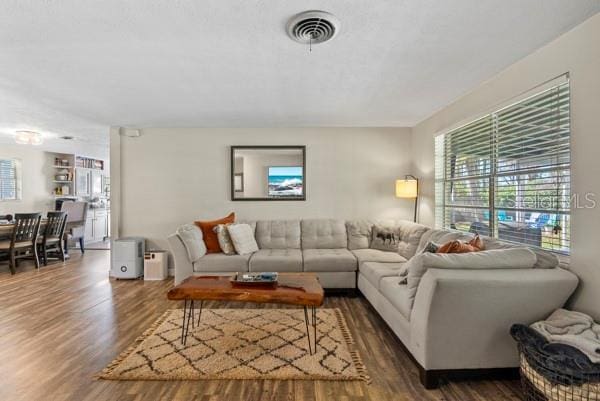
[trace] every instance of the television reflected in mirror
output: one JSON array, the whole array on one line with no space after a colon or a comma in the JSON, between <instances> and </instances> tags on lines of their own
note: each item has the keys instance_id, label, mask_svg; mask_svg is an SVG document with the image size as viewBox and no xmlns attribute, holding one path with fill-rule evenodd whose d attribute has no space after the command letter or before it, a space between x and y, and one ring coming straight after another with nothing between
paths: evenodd
<instances>
[{"instance_id":1,"label":"television reflected in mirror","mask_svg":"<svg viewBox=\"0 0 600 401\"><path fill-rule=\"evenodd\" d=\"M305 146L231 146L231 200L252 201L267 200L271 201L306 200L306 191Z\"/></svg>"}]
</instances>

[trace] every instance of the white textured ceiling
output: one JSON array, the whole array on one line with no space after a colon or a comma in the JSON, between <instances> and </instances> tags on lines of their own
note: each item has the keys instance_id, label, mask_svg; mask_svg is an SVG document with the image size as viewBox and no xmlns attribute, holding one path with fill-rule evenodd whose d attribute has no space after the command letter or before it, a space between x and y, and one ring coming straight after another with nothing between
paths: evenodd
<instances>
[{"instance_id":1,"label":"white textured ceiling","mask_svg":"<svg viewBox=\"0 0 600 401\"><path fill-rule=\"evenodd\" d=\"M106 142L107 126L242 126L411 126L452 101L486 79L600 11L599 0L323 0L319 1L275 0L96 0L1 0L0 5L0 133L26 127L51 134L85 136L90 142ZM321 9L335 14L341 21L341 31L333 41L313 47L313 52L286 37L285 23L293 14L310 9Z\"/></svg>"}]
</instances>

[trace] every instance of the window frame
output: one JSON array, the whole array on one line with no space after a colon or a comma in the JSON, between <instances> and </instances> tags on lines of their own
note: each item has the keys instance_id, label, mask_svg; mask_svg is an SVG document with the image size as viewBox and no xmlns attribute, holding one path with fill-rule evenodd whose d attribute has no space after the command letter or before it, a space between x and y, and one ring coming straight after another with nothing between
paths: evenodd
<instances>
[{"instance_id":1,"label":"window frame","mask_svg":"<svg viewBox=\"0 0 600 401\"><path fill-rule=\"evenodd\" d=\"M569 74L566 73L550 80L518 96L501 106L497 106L479 116L435 136L434 155L434 164L435 224L437 228L447 229L465 232L464 230L450 228L450 224L447 219L448 212L466 210L482 211L488 213L487 228L489 236L500 240L496 212L509 210L518 213L532 213L537 212L566 217L569 225L562 223L562 230L569 230L565 235L564 245L560 242L558 249L543 248L543 241L538 248L561 255L568 256L571 252L572 215L571 204L572 191L571 187L572 169L572 162L571 155L572 149L571 92ZM557 186L556 209L539 207L535 210L528 207L497 207L500 200L498 196L499 180L511 176L515 177L527 175L527 170L498 171L500 166L498 137L504 139L511 137L502 138L501 130L498 125L498 119L502 112L512 107L520 105L553 89L560 91L565 85L568 92L567 96L568 102L568 163L540 165L532 169L533 173L546 172L556 174ZM477 174L473 176L463 176L448 178L447 171L451 157L447 155L448 143L448 135L459 134L461 130L476 126L478 122L486 119L490 119L492 127L489 134L491 147L489 151L489 172L485 174ZM479 180L488 180L487 200L485 204L480 205L461 205L448 202L447 195L448 183L461 182L475 182ZM562 184L560 176L565 172L569 183L568 190L560 189ZM536 188L535 196L544 190ZM561 202L566 202L566 207L560 207ZM510 239L502 238L503 241L511 242Z\"/></svg>"},{"instance_id":2,"label":"window frame","mask_svg":"<svg viewBox=\"0 0 600 401\"><path fill-rule=\"evenodd\" d=\"M15 187L15 198L5 198L3 193L0 190L0 202L13 202L22 200L22 163L21 159L8 157L0 157L0 160L14 162ZM1 183L2 179L0 176L0 189L1 187Z\"/></svg>"}]
</instances>

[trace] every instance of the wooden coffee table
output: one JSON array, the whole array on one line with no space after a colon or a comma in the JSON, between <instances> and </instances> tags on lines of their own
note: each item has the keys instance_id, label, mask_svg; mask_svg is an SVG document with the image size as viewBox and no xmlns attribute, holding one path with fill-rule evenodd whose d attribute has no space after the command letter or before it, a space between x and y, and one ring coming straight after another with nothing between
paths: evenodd
<instances>
[{"instance_id":1,"label":"wooden coffee table","mask_svg":"<svg viewBox=\"0 0 600 401\"><path fill-rule=\"evenodd\" d=\"M167 295L168 300L184 300L184 311L182 325L181 342L185 345L190 324L194 327L194 301L200 301L198 324L199 325L204 301L212 300L219 301L231 301L296 305L303 306L310 354L313 353L310 337L309 328L308 308L310 308L314 337L314 349L316 353L316 308L323 304L324 296L324 291L315 273L279 273L277 285L239 284L231 282L232 276L193 276L186 279L181 283L170 290Z\"/></svg>"}]
</instances>

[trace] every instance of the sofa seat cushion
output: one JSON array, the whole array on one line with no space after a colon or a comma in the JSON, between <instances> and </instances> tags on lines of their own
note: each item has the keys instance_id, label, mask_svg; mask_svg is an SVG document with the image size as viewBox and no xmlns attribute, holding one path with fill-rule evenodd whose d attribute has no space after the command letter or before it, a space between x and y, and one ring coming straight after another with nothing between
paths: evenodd
<instances>
[{"instance_id":1,"label":"sofa seat cushion","mask_svg":"<svg viewBox=\"0 0 600 401\"><path fill-rule=\"evenodd\" d=\"M197 261L193 263L194 272L248 272L248 262L251 255L241 255L235 254L231 255L227 255L223 253L214 253L210 254L206 254Z\"/></svg>"},{"instance_id":2,"label":"sofa seat cushion","mask_svg":"<svg viewBox=\"0 0 600 401\"><path fill-rule=\"evenodd\" d=\"M395 252L391 252L374 249L358 249L351 251L357 259L359 265L365 262L374 262L393 263L397 263L406 262L406 259L397 253Z\"/></svg>"},{"instance_id":3,"label":"sofa seat cushion","mask_svg":"<svg viewBox=\"0 0 600 401\"><path fill-rule=\"evenodd\" d=\"M360 265L360 273L376 288L380 291L380 283L381 279L385 277L398 276L400 270L406 263L392 263L370 262L365 262Z\"/></svg>"},{"instance_id":4,"label":"sofa seat cushion","mask_svg":"<svg viewBox=\"0 0 600 401\"><path fill-rule=\"evenodd\" d=\"M409 321L412 307L412 303L409 296L409 291L406 284L400 284L400 278L396 276L397 277L385 277L380 280L380 291L391 304Z\"/></svg>"},{"instance_id":5,"label":"sofa seat cushion","mask_svg":"<svg viewBox=\"0 0 600 401\"><path fill-rule=\"evenodd\" d=\"M345 248L340 248L336 249L303 249L304 267L304 271L311 272L352 272L357 270L357 260L353 254Z\"/></svg>"},{"instance_id":6,"label":"sofa seat cushion","mask_svg":"<svg viewBox=\"0 0 600 401\"><path fill-rule=\"evenodd\" d=\"M262 249L252 255L249 264L249 271L256 272L274 271L275 272L302 272L302 251L298 249Z\"/></svg>"}]
</instances>

